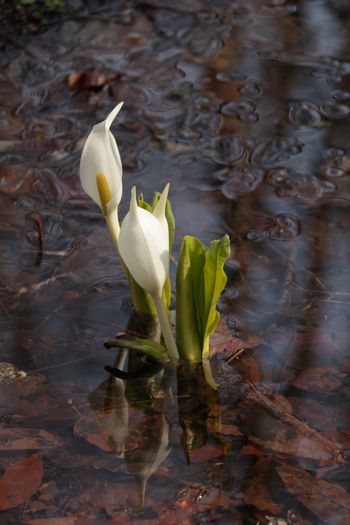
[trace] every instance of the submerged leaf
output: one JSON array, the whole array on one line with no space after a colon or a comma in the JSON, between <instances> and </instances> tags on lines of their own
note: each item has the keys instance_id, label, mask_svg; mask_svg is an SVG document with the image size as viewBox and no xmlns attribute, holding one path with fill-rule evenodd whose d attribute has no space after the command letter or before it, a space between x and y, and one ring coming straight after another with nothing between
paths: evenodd
<instances>
[{"instance_id":1,"label":"submerged leaf","mask_svg":"<svg viewBox=\"0 0 350 525\"><path fill-rule=\"evenodd\" d=\"M43 474L43 461L41 457L37 455L34 455L21 460L7 468L3 476L0 480L0 510L5 510L14 508L23 503L36 493L40 486Z\"/></svg>"}]
</instances>

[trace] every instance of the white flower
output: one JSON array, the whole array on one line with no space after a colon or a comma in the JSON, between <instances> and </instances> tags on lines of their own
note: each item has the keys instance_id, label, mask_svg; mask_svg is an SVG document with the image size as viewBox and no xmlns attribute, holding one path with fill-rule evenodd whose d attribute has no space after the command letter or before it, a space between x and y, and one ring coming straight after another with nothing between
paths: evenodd
<instances>
[{"instance_id":1,"label":"white flower","mask_svg":"<svg viewBox=\"0 0 350 525\"><path fill-rule=\"evenodd\" d=\"M167 239L168 244L169 242L169 229L168 222L166 218L166 212L165 214L166 208L167 200L169 189L169 182L165 187L153 211L153 215L158 218L162 225L164 230L164 234Z\"/></svg>"},{"instance_id":2,"label":"white flower","mask_svg":"<svg viewBox=\"0 0 350 525\"><path fill-rule=\"evenodd\" d=\"M167 185L154 211L154 214L138 206L136 198L136 187L132 189L130 209L122 224L118 243L120 254L130 273L138 284L154 297L161 297L164 285L169 273L169 253L168 228L165 217L165 207L169 186Z\"/></svg>"},{"instance_id":3,"label":"white flower","mask_svg":"<svg viewBox=\"0 0 350 525\"><path fill-rule=\"evenodd\" d=\"M122 195L122 164L116 141L110 130L111 125L122 107L123 101L114 108L105 120L94 126L85 143L82 154L80 164L80 177L82 185L87 194L100 206L105 216L116 210L120 202Z\"/></svg>"}]
</instances>

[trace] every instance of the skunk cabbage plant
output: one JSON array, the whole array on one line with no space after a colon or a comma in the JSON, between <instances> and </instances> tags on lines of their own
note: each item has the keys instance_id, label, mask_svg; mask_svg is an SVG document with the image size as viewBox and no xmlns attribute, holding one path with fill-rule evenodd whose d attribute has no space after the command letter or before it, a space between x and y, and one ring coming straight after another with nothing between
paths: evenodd
<instances>
[{"instance_id":1,"label":"skunk cabbage plant","mask_svg":"<svg viewBox=\"0 0 350 525\"><path fill-rule=\"evenodd\" d=\"M169 276L169 260L174 237L175 223L170 204L167 198L170 184L167 184L162 194L156 193L152 204L146 203L142 194L136 197L136 188L132 188L130 208L120 227L118 217L118 207L122 197L122 165L117 144L110 130L111 125L122 107L122 101L111 112L104 121L95 125L87 138L80 161L80 175L82 186L86 192L101 208L120 254L131 288L136 313L154 319L158 318L165 345L160 342L147 340L143 338L118 340L118 346L142 352L165 365L169 361L176 365L180 357L189 363L202 363L206 379L213 388L217 387L212 375L209 363L209 340L216 328L220 318L216 305L225 286L226 278L224 264L230 254L230 242L227 234L220 240L213 241L207 251L204 246L197 238L188 236L184 237L179 257L176 284L176 343L173 335L169 318L169 311L171 300L171 288Z\"/></svg>"}]
</instances>

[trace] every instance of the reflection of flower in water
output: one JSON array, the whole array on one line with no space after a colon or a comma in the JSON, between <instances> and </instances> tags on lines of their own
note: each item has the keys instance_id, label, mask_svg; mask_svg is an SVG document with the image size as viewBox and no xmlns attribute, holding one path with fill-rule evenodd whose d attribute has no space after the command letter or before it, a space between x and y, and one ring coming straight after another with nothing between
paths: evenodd
<instances>
[{"instance_id":1,"label":"reflection of flower in water","mask_svg":"<svg viewBox=\"0 0 350 525\"><path fill-rule=\"evenodd\" d=\"M125 454L125 459L128 470L135 477L142 507L144 503L145 492L148 479L155 473L158 468L166 459L170 452L170 424L169 420L165 414L150 410L151 411L140 412L134 428L129 432L127 448Z\"/></svg>"}]
</instances>

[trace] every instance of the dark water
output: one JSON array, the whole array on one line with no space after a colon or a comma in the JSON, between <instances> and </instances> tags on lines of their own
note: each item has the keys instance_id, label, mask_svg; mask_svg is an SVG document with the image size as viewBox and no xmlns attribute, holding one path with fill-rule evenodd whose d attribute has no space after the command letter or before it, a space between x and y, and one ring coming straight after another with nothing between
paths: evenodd
<instances>
[{"instance_id":1,"label":"dark water","mask_svg":"<svg viewBox=\"0 0 350 525\"><path fill-rule=\"evenodd\" d=\"M0 79L0 112L1 341L0 360L27 372L28 378L0 382L0 492L1 522L61 525L112 524L346 524L350 513L349 338L350 271L349 266L350 7L345 0L187 1L135 1L71 4L48 27L23 19L21 32L17 26L4 37ZM171 198L176 218L175 259L184 233L195 235L206 243L229 232L234 253L228 265L229 284L220 304L224 321L213 341L213 372L221 387L217 394L206 388L201 378L180 377L177 389L168 377L125 382L110 380L103 367L114 362L115 350L105 350L102 343L126 328L130 312L129 289L102 216L80 188L77 166L86 133L120 100L126 101L114 130L124 164L124 193L121 216L127 209L132 184L148 197L171 181ZM16 498L8 506L8 469L18 464ZM147 480L144 508L140 510L139 493Z\"/></svg>"}]
</instances>

